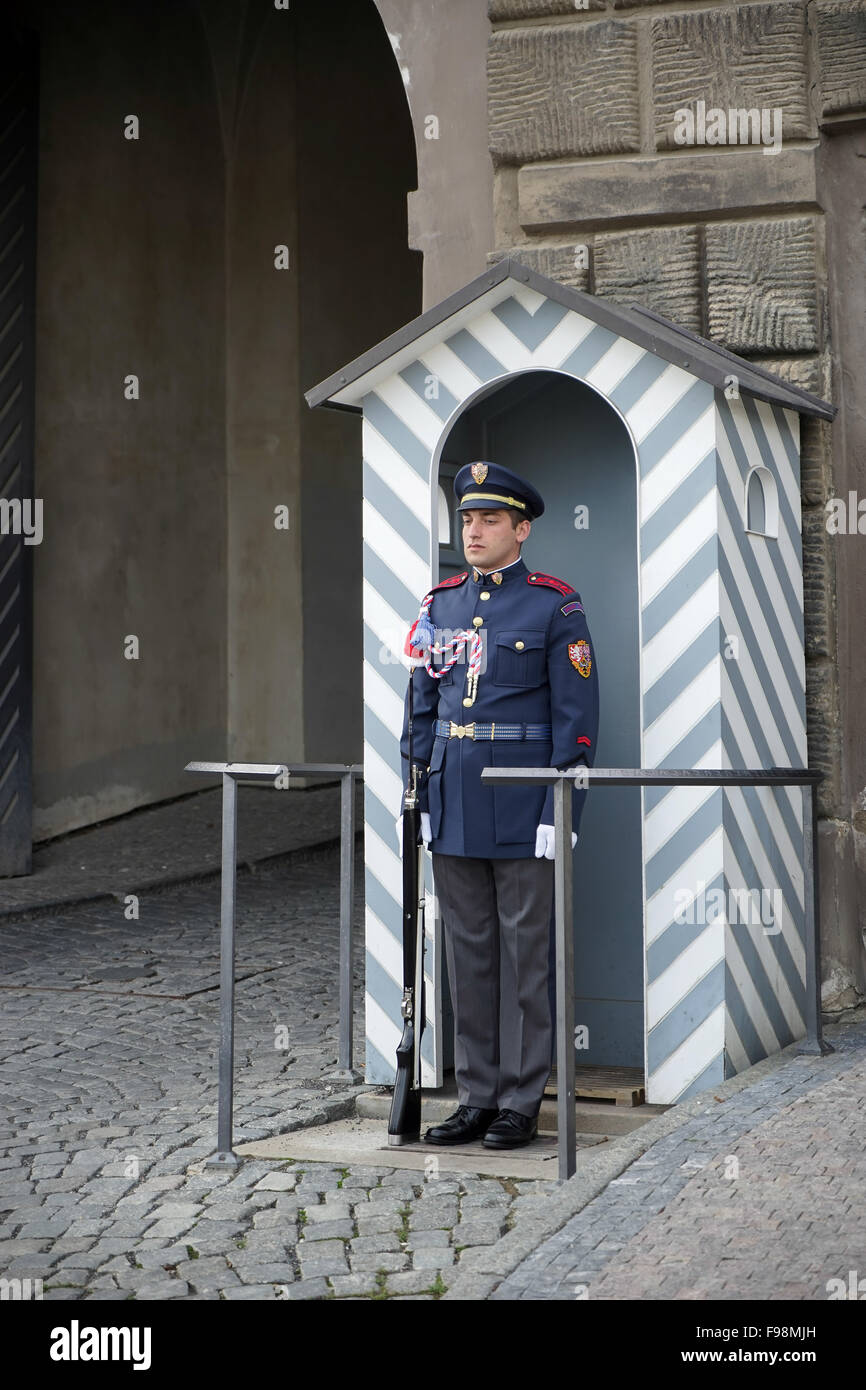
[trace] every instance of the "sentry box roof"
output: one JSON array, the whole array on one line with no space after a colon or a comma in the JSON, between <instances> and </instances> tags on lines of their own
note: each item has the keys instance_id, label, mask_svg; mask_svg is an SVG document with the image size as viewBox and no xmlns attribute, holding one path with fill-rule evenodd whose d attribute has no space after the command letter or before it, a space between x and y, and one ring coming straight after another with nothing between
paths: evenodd
<instances>
[{"instance_id":1,"label":"sentry box roof","mask_svg":"<svg viewBox=\"0 0 866 1390\"><path fill-rule=\"evenodd\" d=\"M426 348L449 338L484 310L494 310L513 298L520 302L521 291L526 287L567 310L571 310L723 390L732 375L736 376L739 391L755 398L827 420L833 420L838 409L820 398L785 381L780 377L636 304L627 308L547 278L508 256L305 393L309 407L323 406L360 412L364 396L386 377L417 359Z\"/></svg>"}]
</instances>

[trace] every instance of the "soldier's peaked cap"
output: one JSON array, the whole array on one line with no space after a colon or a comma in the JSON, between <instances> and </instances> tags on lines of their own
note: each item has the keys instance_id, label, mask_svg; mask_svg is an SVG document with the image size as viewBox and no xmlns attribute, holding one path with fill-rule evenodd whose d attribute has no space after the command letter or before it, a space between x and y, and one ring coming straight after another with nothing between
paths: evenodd
<instances>
[{"instance_id":1,"label":"soldier's peaked cap","mask_svg":"<svg viewBox=\"0 0 866 1390\"><path fill-rule=\"evenodd\" d=\"M454 482L454 489L460 511L469 509L488 510L511 507L517 510L530 520L540 517L544 511L544 501L538 492L531 484L508 469L495 463L479 461L464 466L457 473Z\"/></svg>"}]
</instances>

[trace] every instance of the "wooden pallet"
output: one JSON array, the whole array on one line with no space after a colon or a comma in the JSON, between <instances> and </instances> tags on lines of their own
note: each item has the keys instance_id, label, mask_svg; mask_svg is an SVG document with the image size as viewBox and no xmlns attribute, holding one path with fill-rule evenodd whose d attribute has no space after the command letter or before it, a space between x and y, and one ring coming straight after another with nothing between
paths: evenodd
<instances>
[{"instance_id":1,"label":"wooden pallet","mask_svg":"<svg viewBox=\"0 0 866 1390\"><path fill-rule=\"evenodd\" d=\"M617 1105L634 1106L645 1104L645 1082L642 1068L603 1066L577 1066L575 1073L575 1097L596 1100L613 1100ZM545 1089L545 1096L557 1096L557 1074L555 1066Z\"/></svg>"}]
</instances>

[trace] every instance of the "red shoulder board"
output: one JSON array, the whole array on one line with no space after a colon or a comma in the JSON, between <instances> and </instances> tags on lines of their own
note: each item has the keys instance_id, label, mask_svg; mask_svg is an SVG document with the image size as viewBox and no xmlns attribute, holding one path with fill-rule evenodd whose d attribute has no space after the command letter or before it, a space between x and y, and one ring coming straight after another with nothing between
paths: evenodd
<instances>
[{"instance_id":1,"label":"red shoulder board","mask_svg":"<svg viewBox=\"0 0 866 1390\"><path fill-rule=\"evenodd\" d=\"M571 585L557 578L540 572L532 572L527 577L527 582L534 585L542 585L556 590L563 595L567 595L575 592Z\"/></svg>"},{"instance_id":2,"label":"red shoulder board","mask_svg":"<svg viewBox=\"0 0 866 1390\"><path fill-rule=\"evenodd\" d=\"M463 582L468 578L468 571L448 578L442 581L431 589L430 593L434 593L440 589L444 588L457 586Z\"/></svg>"}]
</instances>

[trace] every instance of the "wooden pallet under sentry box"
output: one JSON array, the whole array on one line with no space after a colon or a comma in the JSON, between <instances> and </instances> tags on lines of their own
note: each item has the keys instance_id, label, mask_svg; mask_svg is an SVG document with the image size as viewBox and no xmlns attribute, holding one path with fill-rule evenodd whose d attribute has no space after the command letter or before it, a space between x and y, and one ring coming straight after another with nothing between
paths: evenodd
<instances>
[{"instance_id":1,"label":"wooden pallet under sentry box","mask_svg":"<svg viewBox=\"0 0 866 1390\"><path fill-rule=\"evenodd\" d=\"M645 1082L643 1069L632 1067L598 1066L583 1065L575 1068L575 1096L589 1099L612 1100L618 1105L635 1106L645 1104ZM557 1095L557 1071L554 1065L544 1095L553 1096Z\"/></svg>"}]
</instances>

